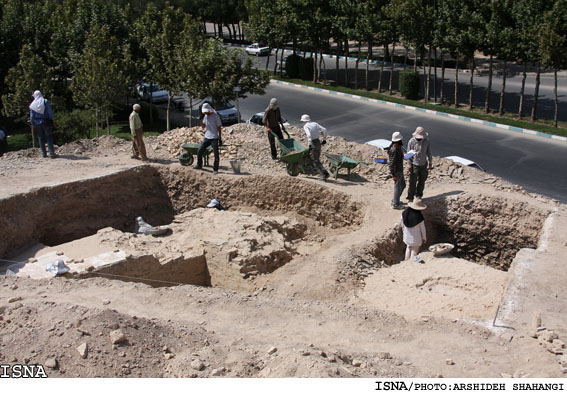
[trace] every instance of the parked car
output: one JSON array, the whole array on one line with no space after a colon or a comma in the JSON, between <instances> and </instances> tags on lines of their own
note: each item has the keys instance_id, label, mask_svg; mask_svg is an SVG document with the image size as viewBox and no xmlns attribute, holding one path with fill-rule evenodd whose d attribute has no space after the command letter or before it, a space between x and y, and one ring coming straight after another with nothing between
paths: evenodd
<instances>
[{"instance_id":1,"label":"parked car","mask_svg":"<svg viewBox=\"0 0 567 394\"><path fill-rule=\"evenodd\" d=\"M474 168L475 168L484 172L486 172L481 166L474 162L468 159L458 156L447 156L445 158L457 163Z\"/></svg>"},{"instance_id":2,"label":"parked car","mask_svg":"<svg viewBox=\"0 0 567 394\"><path fill-rule=\"evenodd\" d=\"M238 117L238 112L233 104L229 102L224 103L216 105L216 106L212 104L210 100L205 100L200 104L199 109L199 114L202 115L202 107L204 103L209 103L215 110L219 114L223 126L235 124L240 122L239 115Z\"/></svg>"},{"instance_id":3,"label":"parked car","mask_svg":"<svg viewBox=\"0 0 567 394\"><path fill-rule=\"evenodd\" d=\"M257 56L268 55L272 52L270 47L261 45L257 43L252 43L254 44L249 45L245 50L248 55L253 55Z\"/></svg>"},{"instance_id":4,"label":"parked car","mask_svg":"<svg viewBox=\"0 0 567 394\"><path fill-rule=\"evenodd\" d=\"M248 119L246 123L249 124L254 124L264 126L263 122L264 112L258 112ZM283 125L287 127L287 126L291 126L290 125L282 116Z\"/></svg>"},{"instance_id":5,"label":"parked car","mask_svg":"<svg viewBox=\"0 0 567 394\"><path fill-rule=\"evenodd\" d=\"M162 103L168 101L168 94L167 90L163 90L160 86L156 84L152 84L151 88L152 94L152 103ZM138 97L142 100L149 102L150 100L150 84L144 82L136 85L136 90Z\"/></svg>"}]
</instances>

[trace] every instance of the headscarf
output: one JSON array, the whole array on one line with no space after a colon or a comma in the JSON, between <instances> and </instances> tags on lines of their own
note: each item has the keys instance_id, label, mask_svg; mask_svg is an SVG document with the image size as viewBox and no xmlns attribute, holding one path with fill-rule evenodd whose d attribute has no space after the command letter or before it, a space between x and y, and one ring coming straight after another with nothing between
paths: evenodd
<instances>
[{"instance_id":1,"label":"headscarf","mask_svg":"<svg viewBox=\"0 0 567 394\"><path fill-rule=\"evenodd\" d=\"M205 102L202 107L202 113L205 114L209 112L213 112L214 113L215 111L212 106L208 103Z\"/></svg>"},{"instance_id":2,"label":"headscarf","mask_svg":"<svg viewBox=\"0 0 567 394\"><path fill-rule=\"evenodd\" d=\"M424 218L422 212L418 210L412 209L410 206L403 211L402 215L403 223L407 228L411 228L414 227L423 221L424 221Z\"/></svg>"},{"instance_id":3,"label":"headscarf","mask_svg":"<svg viewBox=\"0 0 567 394\"><path fill-rule=\"evenodd\" d=\"M36 90L33 94L34 99L32 103L30 104L29 108L35 112L43 115L45 111L45 100L39 90Z\"/></svg>"},{"instance_id":4,"label":"headscarf","mask_svg":"<svg viewBox=\"0 0 567 394\"><path fill-rule=\"evenodd\" d=\"M269 105L266 109L265 112L270 110L272 109L276 110L278 107L278 102L276 98L272 98Z\"/></svg>"}]
</instances>

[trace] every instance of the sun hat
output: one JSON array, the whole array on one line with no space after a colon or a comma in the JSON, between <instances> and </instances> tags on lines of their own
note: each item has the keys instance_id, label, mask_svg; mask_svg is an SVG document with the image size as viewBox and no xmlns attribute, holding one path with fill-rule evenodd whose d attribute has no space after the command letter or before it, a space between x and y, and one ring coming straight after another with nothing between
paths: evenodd
<instances>
[{"instance_id":1,"label":"sun hat","mask_svg":"<svg viewBox=\"0 0 567 394\"><path fill-rule=\"evenodd\" d=\"M214 112L214 110L213 109L209 103L204 103L202 107L202 113L205 114L209 112Z\"/></svg>"},{"instance_id":2,"label":"sun hat","mask_svg":"<svg viewBox=\"0 0 567 394\"><path fill-rule=\"evenodd\" d=\"M278 102L276 98L272 98L270 101L270 105L273 106L277 106Z\"/></svg>"},{"instance_id":3,"label":"sun hat","mask_svg":"<svg viewBox=\"0 0 567 394\"><path fill-rule=\"evenodd\" d=\"M419 126L419 128L418 126L413 134L414 137L421 138L425 138L427 135L423 127Z\"/></svg>"},{"instance_id":4,"label":"sun hat","mask_svg":"<svg viewBox=\"0 0 567 394\"><path fill-rule=\"evenodd\" d=\"M416 199L416 200L409 202L408 205L411 208L415 210L425 210L427 207L427 205L423 203L424 202L420 199Z\"/></svg>"},{"instance_id":5,"label":"sun hat","mask_svg":"<svg viewBox=\"0 0 567 394\"><path fill-rule=\"evenodd\" d=\"M35 90L33 94L32 93L32 97L36 98L42 96L42 94L39 90Z\"/></svg>"},{"instance_id":6,"label":"sun hat","mask_svg":"<svg viewBox=\"0 0 567 394\"><path fill-rule=\"evenodd\" d=\"M133 110L135 111L137 110L141 110L141 106L138 104L134 104L133 106Z\"/></svg>"},{"instance_id":7,"label":"sun hat","mask_svg":"<svg viewBox=\"0 0 567 394\"><path fill-rule=\"evenodd\" d=\"M300 121L303 122L310 122L311 120L309 115L305 114L303 116L302 114Z\"/></svg>"},{"instance_id":8,"label":"sun hat","mask_svg":"<svg viewBox=\"0 0 567 394\"><path fill-rule=\"evenodd\" d=\"M220 204L218 200L214 199L212 199L210 203L207 206L207 208L213 208Z\"/></svg>"},{"instance_id":9,"label":"sun hat","mask_svg":"<svg viewBox=\"0 0 567 394\"><path fill-rule=\"evenodd\" d=\"M399 132L397 131L392 134L392 138L391 141L393 142L397 142L402 140L403 138L402 134Z\"/></svg>"}]
</instances>

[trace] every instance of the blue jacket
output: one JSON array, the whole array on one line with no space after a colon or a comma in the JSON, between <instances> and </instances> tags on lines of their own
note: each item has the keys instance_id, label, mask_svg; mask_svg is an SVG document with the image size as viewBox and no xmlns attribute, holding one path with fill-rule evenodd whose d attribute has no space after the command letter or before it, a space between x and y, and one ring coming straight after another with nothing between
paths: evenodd
<instances>
[{"instance_id":1,"label":"blue jacket","mask_svg":"<svg viewBox=\"0 0 567 394\"><path fill-rule=\"evenodd\" d=\"M33 126L44 123L45 118L46 119L54 121L54 116L51 108L49 104L48 100L44 99L45 103L45 109L44 114L41 114L34 111L30 109L30 121Z\"/></svg>"}]
</instances>

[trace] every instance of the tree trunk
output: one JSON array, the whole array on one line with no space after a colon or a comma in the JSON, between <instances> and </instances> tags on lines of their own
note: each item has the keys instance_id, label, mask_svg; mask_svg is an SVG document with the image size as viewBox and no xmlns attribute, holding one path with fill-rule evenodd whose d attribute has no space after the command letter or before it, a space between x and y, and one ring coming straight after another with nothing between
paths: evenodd
<instances>
[{"instance_id":1,"label":"tree trunk","mask_svg":"<svg viewBox=\"0 0 567 394\"><path fill-rule=\"evenodd\" d=\"M455 79L454 98L454 104L455 108L458 108L459 104L458 99L458 87L459 59L459 54L458 52L456 58L455 75Z\"/></svg>"},{"instance_id":2,"label":"tree trunk","mask_svg":"<svg viewBox=\"0 0 567 394\"><path fill-rule=\"evenodd\" d=\"M217 35L217 24L213 22L214 34L215 38Z\"/></svg>"},{"instance_id":3,"label":"tree trunk","mask_svg":"<svg viewBox=\"0 0 567 394\"><path fill-rule=\"evenodd\" d=\"M493 56L492 53L489 57L489 69L488 84L486 96L485 101L485 113L489 114L490 110L490 97L492 85L493 71Z\"/></svg>"},{"instance_id":4,"label":"tree trunk","mask_svg":"<svg viewBox=\"0 0 567 394\"><path fill-rule=\"evenodd\" d=\"M378 93L381 93L382 77L384 69L385 59L384 57L381 62L380 71L379 70L378 88Z\"/></svg>"},{"instance_id":5,"label":"tree trunk","mask_svg":"<svg viewBox=\"0 0 567 394\"><path fill-rule=\"evenodd\" d=\"M504 66L502 83L500 95L499 111L499 115L503 115L504 111L504 97L506 84L507 74L507 60L504 60Z\"/></svg>"},{"instance_id":6,"label":"tree trunk","mask_svg":"<svg viewBox=\"0 0 567 394\"><path fill-rule=\"evenodd\" d=\"M282 49L280 57L280 65L281 63L280 72L280 76L284 75L283 74L283 70L284 68L283 63L283 59L285 50L282 46Z\"/></svg>"},{"instance_id":7,"label":"tree trunk","mask_svg":"<svg viewBox=\"0 0 567 394\"><path fill-rule=\"evenodd\" d=\"M318 55L317 57L317 52L314 52L313 70L313 82L316 83L317 81L317 61Z\"/></svg>"},{"instance_id":8,"label":"tree trunk","mask_svg":"<svg viewBox=\"0 0 567 394\"><path fill-rule=\"evenodd\" d=\"M407 67L409 53L409 49L406 45L405 49L404 64L404 71Z\"/></svg>"},{"instance_id":9,"label":"tree trunk","mask_svg":"<svg viewBox=\"0 0 567 394\"><path fill-rule=\"evenodd\" d=\"M168 90L168 102L166 112L166 131L169 131L170 129L170 113L171 101L172 97L170 92Z\"/></svg>"},{"instance_id":10,"label":"tree trunk","mask_svg":"<svg viewBox=\"0 0 567 394\"><path fill-rule=\"evenodd\" d=\"M531 119L533 123L536 119L537 108L539 93L540 81L541 67L539 62L537 66L536 81L534 93L534 101L532 109L531 118Z\"/></svg>"},{"instance_id":11,"label":"tree trunk","mask_svg":"<svg viewBox=\"0 0 567 394\"><path fill-rule=\"evenodd\" d=\"M224 36L223 27L221 23L218 23L218 27L219 37L222 39L224 39Z\"/></svg>"},{"instance_id":12,"label":"tree trunk","mask_svg":"<svg viewBox=\"0 0 567 394\"><path fill-rule=\"evenodd\" d=\"M520 94L520 100L518 114L521 119L523 116L524 97L525 85L527 74L527 64L525 61L523 64L523 70L521 87Z\"/></svg>"},{"instance_id":13,"label":"tree trunk","mask_svg":"<svg viewBox=\"0 0 567 394\"><path fill-rule=\"evenodd\" d=\"M106 123L107 129L107 135L110 135L110 127L108 111L109 110L105 110Z\"/></svg>"},{"instance_id":14,"label":"tree trunk","mask_svg":"<svg viewBox=\"0 0 567 394\"><path fill-rule=\"evenodd\" d=\"M426 103L428 103L430 96L431 76L431 50L432 52L431 46L429 46L428 53L428 69L426 83L425 102Z\"/></svg>"},{"instance_id":15,"label":"tree trunk","mask_svg":"<svg viewBox=\"0 0 567 394\"><path fill-rule=\"evenodd\" d=\"M277 46L274 58L274 65L273 74L276 75L277 73L278 58L279 46Z\"/></svg>"},{"instance_id":16,"label":"tree trunk","mask_svg":"<svg viewBox=\"0 0 567 394\"><path fill-rule=\"evenodd\" d=\"M393 43L392 52L390 57L391 65L391 70L389 84L389 94L392 95L393 84L394 64L395 46L395 42Z\"/></svg>"},{"instance_id":17,"label":"tree trunk","mask_svg":"<svg viewBox=\"0 0 567 394\"><path fill-rule=\"evenodd\" d=\"M473 53L471 64L471 72L469 86L470 84L469 99L469 110L473 108L473 83L474 79L475 63L475 58Z\"/></svg>"},{"instance_id":18,"label":"tree trunk","mask_svg":"<svg viewBox=\"0 0 567 394\"><path fill-rule=\"evenodd\" d=\"M324 70L323 77L323 82L326 86L327 82L326 77L326 64L322 55L320 57L319 71L319 75L318 79L319 81L321 80L321 76L320 74L322 69Z\"/></svg>"},{"instance_id":19,"label":"tree trunk","mask_svg":"<svg viewBox=\"0 0 567 394\"><path fill-rule=\"evenodd\" d=\"M238 24L238 32L240 41L244 40L243 39L243 36L240 21Z\"/></svg>"},{"instance_id":20,"label":"tree trunk","mask_svg":"<svg viewBox=\"0 0 567 394\"><path fill-rule=\"evenodd\" d=\"M555 105L554 118L554 127L558 128L558 110L559 106L558 97L557 87L558 83L557 70L558 69L554 70L554 101Z\"/></svg>"},{"instance_id":21,"label":"tree trunk","mask_svg":"<svg viewBox=\"0 0 567 394\"><path fill-rule=\"evenodd\" d=\"M189 126L191 129L192 125L192 121L193 105L193 101L192 97L193 96L189 97L190 106L189 115Z\"/></svg>"},{"instance_id":22,"label":"tree trunk","mask_svg":"<svg viewBox=\"0 0 567 394\"><path fill-rule=\"evenodd\" d=\"M339 64L340 48L340 44L341 40L337 40L336 43L336 68L335 85L339 86Z\"/></svg>"},{"instance_id":23,"label":"tree trunk","mask_svg":"<svg viewBox=\"0 0 567 394\"><path fill-rule=\"evenodd\" d=\"M270 57L271 59L271 53L268 53L266 61L265 71L268 71L269 69Z\"/></svg>"},{"instance_id":24,"label":"tree trunk","mask_svg":"<svg viewBox=\"0 0 567 394\"><path fill-rule=\"evenodd\" d=\"M444 60L445 56L443 55L445 55L443 51L441 51L441 77L439 93L439 102L443 105L445 101L444 92L444 87L445 73L446 69Z\"/></svg>"},{"instance_id":25,"label":"tree trunk","mask_svg":"<svg viewBox=\"0 0 567 394\"><path fill-rule=\"evenodd\" d=\"M150 82L150 102L149 100L150 106L149 105L150 112L150 125L153 126L153 83Z\"/></svg>"},{"instance_id":26,"label":"tree trunk","mask_svg":"<svg viewBox=\"0 0 567 394\"><path fill-rule=\"evenodd\" d=\"M344 56L345 60L345 87L349 87L348 66L349 46L348 38L345 38Z\"/></svg>"},{"instance_id":27,"label":"tree trunk","mask_svg":"<svg viewBox=\"0 0 567 394\"><path fill-rule=\"evenodd\" d=\"M98 106L99 105L95 106L95 113L96 129L96 133L97 139L99 136L99 124L98 119L99 121L98 110Z\"/></svg>"},{"instance_id":28,"label":"tree trunk","mask_svg":"<svg viewBox=\"0 0 567 394\"><path fill-rule=\"evenodd\" d=\"M438 96L437 83L437 49L438 48L434 47L434 82L433 86L434 92L434 102L437 103Z\"/></svg>"},{"instance_id":29,"label":"tree trunk","mask_svg":"<svg viewBox=\"0 0 567 394\"><path fill-rule=\"evenodd\" d=\"M361 53L361 43L359 40L358 44L358 48L357 59L355 65L355 80L354 85L355 89L358 89L358 72L360 59Z\"/></svg>"},{"instance_id":30,"label":"tree trunk","mask_svg":"<svg viewBox=\"0 0 567 394\"><path fill-rule=\"evenodd\" d=\"M367 55L367 59L365 75L365 88L368 92L369 90L369 65L371 61L372 57L372 42L370 41L368 42Z\"/></svg>"}]
</instances>

